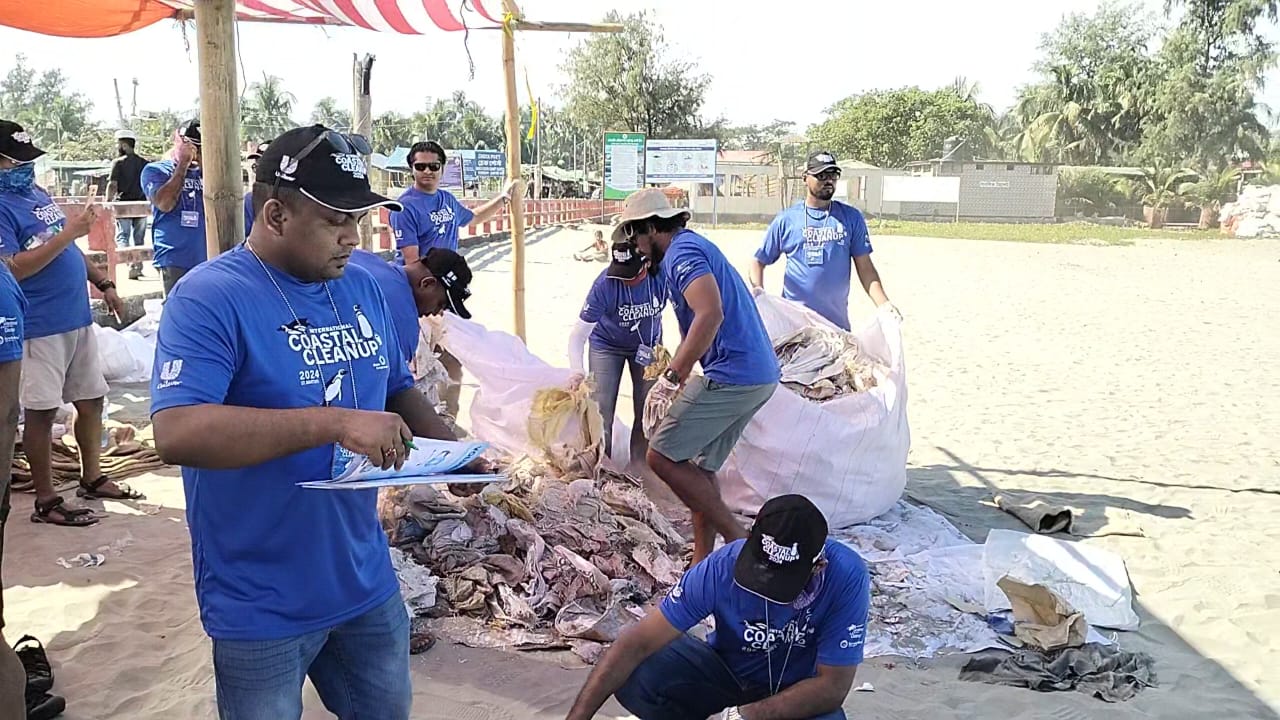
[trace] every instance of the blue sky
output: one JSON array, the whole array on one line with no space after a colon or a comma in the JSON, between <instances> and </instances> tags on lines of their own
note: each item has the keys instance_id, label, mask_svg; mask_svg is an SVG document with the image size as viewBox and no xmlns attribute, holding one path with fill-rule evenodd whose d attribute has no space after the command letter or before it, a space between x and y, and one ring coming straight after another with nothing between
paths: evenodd
<instances>
[{"instance_id":1,"label":"blue sky","mask_svg":"<svg viewBox=\"0 0 1280 720\"><path fill-rule=\"evenodd\" d=\"M1064 13L1095 10L1097 0L984 0L970 4L948 0L864 1L604 0L590 5L579 0L524 0L521 8L530 19L594 21L609 7L625 13L648 8L664 26L667 38L679 53L713 78L705 114L725 116L733 123L765 122L777 118L797 121L802 127L819 119L826 105L855 92L908 85L941 87L960 75L980 84L982 98L1001 110L1012 102L1018 86L1030 80L1041 34L1053 28ZM406 37L345 28L315 28L244 23L240 27L242 61L250 82L266 72L279 76L298 100L302 120L316 101L327 95L349 104L352 53L374 53L373 111L414 111L429 98L446 96L460 88L495 114L504 107L498 32L472 32L470 43L476 78L471 81L461 33ZM69 75L72 87L94 100L96 118L109 123L115 115L111 78L118 78L126 94L131 77L140 79L139 109L188 107L199 92L193 29L190 50L179 26L166 22L127 36L97 40L51 38L0 27L0 45L9 53L24 53L39 67L59 66ZM559 33L522 33L518 39L517 60L536 94L551 102L564 79L557 65L576 37ZM1150 0L1146 3L1157 17L1164 3ZM1264 98L1280 107L1273 87Z\"/></svg>"}]
</instances>

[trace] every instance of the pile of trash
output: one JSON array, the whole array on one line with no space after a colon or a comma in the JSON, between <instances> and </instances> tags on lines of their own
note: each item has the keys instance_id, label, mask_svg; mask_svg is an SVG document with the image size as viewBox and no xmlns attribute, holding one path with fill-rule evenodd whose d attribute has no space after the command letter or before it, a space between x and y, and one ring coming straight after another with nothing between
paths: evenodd
<instances>
[{"instance_id":1,"label":"pile of trash","mask_svg":"<svg viewBox=\"0 0 1280 720\"><path fill-rule=\"evenodd\" d=\"M1235 202L1224 204L1220 212L1220 222L1223 233L1241 238L1280 237L1280 185L1266 186L1249 185L1244 188Z\"/></svg>"},{"instance_id":2,"label":"pile of trash","mask_svg":"<svg viewBox=\"0 0 1280 720\"><path fill-rule=\"evenodd\" d=\"M869 390L877 386L887 374L887 367L863 352L852 335L833 328L814 325L801 328L775 341L774 350L778 357L781 370L781 383L793 392L813 401L823 402L840 397Z\"/></svg>"},{"instance_id":3,"label":"pile of trash","mask_svg":"<svg viewBox=\"0 0 1280 720\"><path fill-rule=\"evenodd\" d=\"M456 642L475 647L496 647L527 650L569 648L588 662L594 662L620 631L643 615L642 607L677 583L685 563L683 537L645 495L637 479L603 469L594 477L567 478L547 464L524 456L506 467L507 482L464 498L424 485L383 490L378 510L393 547L438 577L433 607L413 607L414 612L434 618L464 618L469 622L443 621L436 628Z\"/></svg>"},{"instance_id":4,"label":"pile of trash","mask_svg":"<svg viewBox=\"0 0 1280 720\"><path fill-rule=\"evenodd\" d=\"M105 446L100 455L101 472L115 480L124 480L163 468L164 464L153 446L150 426L140 432L132 425L108 421L105 425ZM51 450L53 484L58 488L79 483L82 475L78 448L73 433L58 434L56 425ZM11 488L18 492L34 491L29 463L19 434L11 463Z\"/></svg>"}]
</instances>

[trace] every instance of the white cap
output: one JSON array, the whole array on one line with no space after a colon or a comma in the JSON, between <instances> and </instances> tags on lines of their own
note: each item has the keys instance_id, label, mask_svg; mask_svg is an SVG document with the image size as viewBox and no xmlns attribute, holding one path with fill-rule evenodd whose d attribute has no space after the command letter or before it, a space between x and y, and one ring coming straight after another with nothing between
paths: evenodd
<instances>
[{"instance_id":1,"label":"white cap","mask_svg":"<svg viewBox=\"0 0 1280 720\"><path fill-rule=\"evenodd\" d=\"M126 129L120 129L115 134L115 139L118 140L127 139L132 140L136 140L136 136L134 132L130 130Z\"/></svg>"}]
</instances>

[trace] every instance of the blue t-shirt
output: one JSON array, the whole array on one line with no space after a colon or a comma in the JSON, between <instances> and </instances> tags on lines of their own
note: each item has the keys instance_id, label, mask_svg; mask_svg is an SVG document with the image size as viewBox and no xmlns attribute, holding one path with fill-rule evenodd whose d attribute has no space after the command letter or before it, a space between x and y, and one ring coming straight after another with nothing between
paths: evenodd
<instances>
[{"instance_id":1,"label":"blue t-shirt","mask_svg":"<svg viewBox=\"0 0 1280 720\"><path fill-rule=\"evenodd\" d=\"M724 318L712 345L700 360L703 372L708 379L724 384L743 386L776 383L780 376L777 359L753 298L744 281L715 244L687 228L679 232L673 239L660 264L662 277L668 288L682 335L686 335L695 316L683 294L694 280L709 274L714 278L720 293Z\"/></svg>"},{"instance_id":2,"label":"blue t-shirt","mask_svg":"<svg viewBox=\"0 0 1280 720\"><path fill-rule=\"evenodd\" d=\"M389 222L394 233L397 248L417 245L421 257L431 248L436 247L457 251L459 244L459 228L470 224L474 217L474 212L462 205L449 191L441 190L428 194L410 186L399 198L404 211L390 213Z\"/></svg>"},{"instance_id":3,"label":"blue t-shirt","mask_svg":"<svg viewBox=\"0 0 1280 720\"><path fill-rule=\"evenodd\" d=\"M254 212L252 200L252 191L245 194L243 203L244 207L244 214L245 234L246 238L252 229L254 218Z\"/></svg>"},{"instance_id":4,"label":"blue t-shirt","mask_svg":"<svg viewBox=\"0 0 1280 720\"><path fill-rule=\"evenodd\" d=\"M601 272L592 285L580 315L581 321L596 324L589 337L590 349L631 357L642 344L651 350L662 342L662 311L666 304L667 292L661 278L650 275L633 288L620 280L608 278L606 270Z\"/></svg>"},{"instance_id":5,"label":"blue t-shirt","mask_svg":"<svg viewBox=\"0 0 1280 720\"><path fill-rule=\"evenodd\" d=\"M24 333L27 340L66 333L90 325L92 320L89 302L86 260L74 241L37 273L19 282L28 304L28 311L24 319ZM0 192L0 255L9 256L39 247L61 231L66 221L66 215L44 190L34 186L24 192Z\"/></svg>"},{"instance_id":6,"label":"blue t-shirt","mask_svg":"<svg viewBox=\"0 0 1280 720\"><path fill-rule=\"evenodd\" d=\"M420 337L419 318L416 303L406 272L403 267L384 260L373 252L355 249L350 257L349 266L355 266L363 269L371 275L385 298L398 339L401 353L406 363L412 362L416 353Z\"/></svg>"},{"instance_id":7,"label":"blue t-shirt","mask_svg":"<svg viewBox=\"0 0 1280 720\"><path fill-rule=\"evenodd\" d=\"M846 331L851 330L848 312L852 259L872 253L867 226L861 213L855 208L837 201L832 203L828 211L809 208L802 202L783 211L773 220L766 233L763 244L754 257L764 265L772 265L784 253L787 257L783 289L783 297L803 304Z\"/></svg>"},{"instance_id":8,"label":"blue t-shirt","mask_svg":"<svg viewBox=\"0 0 1280 720\"><path fill-rule=\"evenodd\" d=\"M21 359L23 354L24 328L24 317L26 313L26 301L18 283L4 264L0 262L0 363L10 362Z\"/></svg>"},{"instance_id":9,"label":"blue t-shirt","mask_svg":"<svg viewBox=\"0 0 1280 720\"><path fill-rule=\"evenodd\" d=\"M342 277L326 284L301 282L281 270L265 270L250 251L241 246L190 272L167 300L159 329L152 383L152 414L174 407L208 404L276 409L334 406L384 411L387 398L413 386L406 365L397 360L398 341L384 301L371 275L359 268L348 268ZM291 637L335 626L379 606L399 591L385 537L376 514L377 490L327 491L298 488L296 482L330 478L335 445L326 445L251 467L228 470L182 468L193 557L196 592L206 633L218 640L267 640Z\"/></svg>"},{"instance_id":10,"label":"blue t-shirt","mask_svg":"<svg viewBox=\"0 0 1280 720\"><path fill-rule=\"evenodd\" d=\"M862 663L870 595L870 582L866 564L854 550L829 538L824 551L828 566L811 581L800 599L790 605L774 604L738 586L733 579L733 567L745 541L739 540L726 545L689 570L660 603L660 612L678 630L685 633L709 616L715 616L715 629L708 641L739 681L759 687L787 687L815 675L817 666L850 666ZM771 662L773 677L769 678Z\"/></svg>"},{"instance_id":11,"label":"blue t-shirt","mask_svg":"<svg viewBox=\"0 0 1280 720\"><path fill-rule=\"evenodd\" d=\"M163 212L153 205L152 231L154 265L159 268L170 267L189 269L205 261L207 257L202 178L200 167L189 166L176 204L170 212ZM172 160L163 160L147 164L142 173L141 180L147 199L154 204L156 191L171 179L176 169L176 163Z\"/></svg>"}]
</instances>

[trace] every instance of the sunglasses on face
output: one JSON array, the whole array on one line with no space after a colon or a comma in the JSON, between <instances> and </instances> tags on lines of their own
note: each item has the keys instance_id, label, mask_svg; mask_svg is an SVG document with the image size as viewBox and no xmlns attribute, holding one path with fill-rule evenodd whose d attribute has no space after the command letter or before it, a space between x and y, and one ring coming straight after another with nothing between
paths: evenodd
<instances>
[{"instance_id":1,"label":"sunglasses on face","mask_svg":"<svg viewBox=\"0 0 1280 720\"><path fill-rule=\"evenodd\" d=\"M418 172L427 172L425 171L437 172L442 168L442 164L438 162L427 162L423 163L413 163L413 169Z\"/></svg>"},{"instance_id":2,"label":"sunglasses on face","mask_svg":"<svg viewBox=\"0 0 1280 720\"><path fill-rule=\"evenodd\" d=\"M841 176L841 172L837 170L828 170L813 176L822 181L831 180L838 180Z\"/></svg>"}]
</instances>

